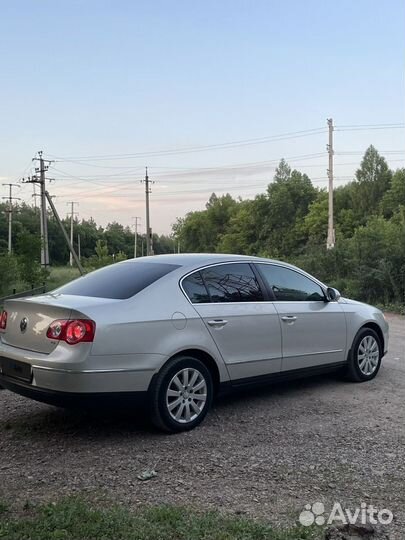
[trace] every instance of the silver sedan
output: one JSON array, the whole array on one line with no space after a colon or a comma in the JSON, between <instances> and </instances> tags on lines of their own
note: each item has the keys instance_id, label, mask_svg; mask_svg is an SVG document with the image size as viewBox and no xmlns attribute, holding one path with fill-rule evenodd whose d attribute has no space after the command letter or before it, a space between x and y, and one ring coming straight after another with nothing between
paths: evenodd
<instances>
[{"instance_id":1,"label":"silver sedan","mask_svg":"<svg viewBox=\"0 0 405 540\"><path fill-rule=\"evenodd\" d=\"M265 383L283 378L340 370L349 379L356 382L369 381L377 375L388 344L388 325L382 312L375 307L340 297L339 292L294 266L262 258L232 255L185 254L148 257L126 261L100 269L42 296L7 301L0 320L0 384L13 391L40 401L65 406L78 403L111 403L114 398L129 399L138 398L147 403L154 423L165 431L179 431L193 428L204 419L215 396L220 392L248 385Z\"/></svg>"}]
</instances>

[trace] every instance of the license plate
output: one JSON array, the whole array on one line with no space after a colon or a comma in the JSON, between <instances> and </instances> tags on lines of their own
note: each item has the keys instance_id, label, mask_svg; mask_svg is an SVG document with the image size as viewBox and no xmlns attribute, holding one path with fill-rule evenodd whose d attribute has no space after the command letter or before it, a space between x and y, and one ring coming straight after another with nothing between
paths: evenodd
<instances>
[{"instance_id":1,"label":"license plate","mask_svg":"<svg viewBox=\"0 0 405 540\"><path fill-rule=\"evenodd\" d=\"M31 382L32 378L32 374L31 365L26 363L2 357L1 356L0 361L1 371L3 375L9 377L21 380L27 382Z\"/></svg>"}]
</instances>

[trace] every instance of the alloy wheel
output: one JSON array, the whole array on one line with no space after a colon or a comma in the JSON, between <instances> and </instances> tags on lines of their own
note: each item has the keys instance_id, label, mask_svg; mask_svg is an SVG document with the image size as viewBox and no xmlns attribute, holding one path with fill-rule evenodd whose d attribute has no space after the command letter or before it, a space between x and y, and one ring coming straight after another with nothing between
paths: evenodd
<instances>
[{"instance_id":1,"label":"alloy wheel","mask_svg":"<svg viewBox=\"0 0 405 540\"><path fill-rule=\"evenodd\" d=\"M366 335L361 341L358 348L357 355L357 359L359 368L362 374L368 376L372 375L376 370L378 366L380 355L379 345L376 339L370 335Z\"/></svg>"},{"instance_id":2,"label":"alloy wheel","mask_svg":"<svg viewBox=\"0 0 405 540\"><path fill-rule=\"evenodd\" d=\"M194 421L201 413L206 405L207 397L207 383L204 377L200 371L194 368L184 368L174 375L168 386L166 394L166 405L171 418L177 422L185 424Z\"/></svg>"}]
</instances>

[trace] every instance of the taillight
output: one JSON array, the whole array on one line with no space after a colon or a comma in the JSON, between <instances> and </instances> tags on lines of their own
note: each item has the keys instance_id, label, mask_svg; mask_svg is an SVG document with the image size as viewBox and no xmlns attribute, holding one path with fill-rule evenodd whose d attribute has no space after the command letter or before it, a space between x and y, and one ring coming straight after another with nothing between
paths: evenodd
<instances>
[{"instance_id":1,"label":"taillight","mask_svg":"<svg viewBox=\"0 0 405 540\"><path fill-rule=\"evenodd\" d=\"M6 330L7 322L7 312L3 310L0 317L0 331L4 331Z\"/></svg>"},{"instance_id":2,"label":"taillight","mask_svg":"<svg viewBox=\"0 0 405 540\"><path fill-rule=\"evenodd\" d=\"M64 341L69 344L72 345L83 342L92 342L94 339L96 325L94 321L86 319L77 319L73 320L56 320L51 323L46 334L49 339Z\"/></svg>"}]
</instances>

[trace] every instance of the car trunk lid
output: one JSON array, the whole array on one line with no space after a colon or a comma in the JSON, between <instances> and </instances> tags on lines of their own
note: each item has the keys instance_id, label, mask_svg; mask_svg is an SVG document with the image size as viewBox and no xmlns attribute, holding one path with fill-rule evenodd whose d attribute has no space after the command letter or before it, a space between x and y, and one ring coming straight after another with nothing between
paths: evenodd
<instances>
[{"instance_id":1,"label":"car trunk lid","mask_svg":"<svg viewBox=\"0 0 405 540\"><path fill-rule=\"evenodd\" d=\"M2 343L12 346L32 351L48 354L52 352L59 343L46 337L48 327L56 319L95 319L100 309L104 308L109 304L117 302L117 300L71 295L54 294L50 293L39 296L6 301L4 308L8 313L6 331L0 334ZM24 329L25 323L21 322L26 319L26 328Z\"/></svg>"},{"instance_id":2,"label":"car trunk lid","mask_svg":"<svg viewBox=\"0 0 405 540\"><path fill-rule=\"evenodd\" d=\"M5 309L7 312L7 322L6 331L1 334L1 339L4 344L27 350L48 354L57 346L57 342L48 339L46 335L49 326L55 319L69 319L72 311L71 308L54 305L50 305L32 301L31 299L20 299L6 301Z\"/></svg>"}]
</instances>

